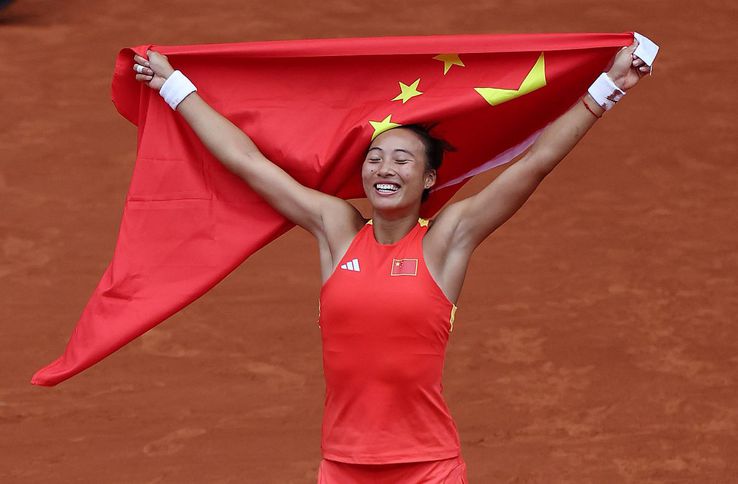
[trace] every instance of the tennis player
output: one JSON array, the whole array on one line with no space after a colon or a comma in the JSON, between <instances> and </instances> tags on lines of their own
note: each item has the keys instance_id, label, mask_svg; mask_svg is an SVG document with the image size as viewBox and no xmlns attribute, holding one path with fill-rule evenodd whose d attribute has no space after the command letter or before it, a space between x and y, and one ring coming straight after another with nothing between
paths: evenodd
<instances>
[{"instance_id":1,"label":"tennis player","mask_svg":"<svg viewBox=\"0 0 738 484\"><path fill-rule=\"evenodd\" d=\"M361 172L364 190L373 210L369 220L347 201L303 186L261 153L250 137L208 105L183 73L172 68L165 55L149 50L146 57L134 56L136 79L159 92L168 104L183 116L210 152L286 218L310 232L317 239L323 284L320 294L320 318L326 391L322 431L322 458L318 473L318 484L386 483L431 484L468 482L457 429L444 400L441 380L445 351L468 264L475 248L519 209L544 179L583 137L590 127L651 69L635 55L636 41L616 54L608 72L601 75L575 105L547 127L528 151L477 194L444 207L433 221L420 218L420 207L435 183L444 153L451 146L420 125L399 126L381 133L368 146Z\"/></svg>"}]
</instances>

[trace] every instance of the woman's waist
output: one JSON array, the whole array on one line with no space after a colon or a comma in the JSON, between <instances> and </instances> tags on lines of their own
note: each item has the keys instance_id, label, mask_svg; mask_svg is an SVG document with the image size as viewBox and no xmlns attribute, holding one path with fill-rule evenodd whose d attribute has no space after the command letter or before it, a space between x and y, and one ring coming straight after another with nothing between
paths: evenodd
<instances>
[{"instance_id":1,"label":"woman's waist","mask_svg":"<svg viewBox=\"0 0 738 484\"><path fill-rule=\"evenodd\" d=\"M427 401L415 402L411 400L393 401L378 399L363 402L354 400L328 403L325 409L322 428L322 450L325 457L347 462L372 463L406 462L438 459L457 455L460 450L460 441L457 428L442 398L434 402Z\"/></svg>"},{"instance_id":2,"label":"woman's waist","mask_svg":"<svg viewBox=\"0 0 738 484\"><path fill-rule=\"evenodd\" d=\"M391 392L396 391L401 393L418 392L425 394L440 393L445 358L444 354L422 349L416 352L407 351L393 351L388 347L385 352L359 351L335 351L324 346L323 355L323 365L326 387L329 391L340 392Z\"/></svg>"},{"instance_id":3,"label":"woman's waist","mask_svg":"<svg viewBox=\"0 0 738 484\"><path fill-rule=\"evenodd\" d=\"M434 432L438 429L455 429L451 414L443 395L440 382L425 385L421 382L377 381L353 381L338 385L326 384L325 403L323 417L324 427L348 429L352 432L365 432L374 436L411 432Z\"/></svg>"}]
</instances>

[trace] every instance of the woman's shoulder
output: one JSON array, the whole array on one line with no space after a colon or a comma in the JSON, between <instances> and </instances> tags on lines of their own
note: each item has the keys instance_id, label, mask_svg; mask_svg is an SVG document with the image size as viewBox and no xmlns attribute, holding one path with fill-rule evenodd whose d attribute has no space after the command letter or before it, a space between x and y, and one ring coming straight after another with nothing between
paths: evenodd
<instances>
[{"instance_id":1,"label":"woman's shoulder","mask_svg":"<svg viewBox=\"0 0 738 484\"><path fill-rule=\"evenodd\" d=\"M340 200L340 203L334 203L333 206L323 212L325 233L329 243L333 247L340 247L344 246L353 239L356 234L365 226L370 219L365 218L359 210L350 203L344 200Z\"/></svg>"},{"instance_id":2,"label":"woman's shoulder","mask_svg":"<svg viewBox=\"0 0 738 484\"><path fill-rule=\"evenodd\" d=\"M447 206L434 217L426 219L421 218L421 226L424 222L428 228L424 237L424 244L431 249L443 254L448 250L453 240L455 232L458 226L460 219L461 206L458 203Z\"/></svg>"}]
</instances>

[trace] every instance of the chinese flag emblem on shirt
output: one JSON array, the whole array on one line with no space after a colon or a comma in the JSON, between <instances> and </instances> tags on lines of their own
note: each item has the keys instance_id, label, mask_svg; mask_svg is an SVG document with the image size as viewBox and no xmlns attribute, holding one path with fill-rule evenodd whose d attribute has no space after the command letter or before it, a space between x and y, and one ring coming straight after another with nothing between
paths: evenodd
<instances>
[{"instance_id":1,"label":"chinese flag emblem on shirt","mask_svg":"<svg viewBox=\"0 0 738 484\"><path fill-rule=\"evenodd\" d=\"M393 259L392 263L391 274L393 276L416 276L417 274L418 259Z\"/></svg>"},{"instance_id":2,"label":"chinese flag emblem on shirt","mask_svg":"<svg viewBox=\"0 0 738 484\"><path fill-rule=\"evenodd\" d=\"M63 354L34 375L31 383L52 386L82 371L161 322L208 291L254 252L293 227L239 179L211 156L181 116L169 108L158 94L135 80L131 70L134 51L144 56L147 47L160 51L195 83L201 96L251 137L262 152L304 185L344 198L364 197L359 170L369 144L380 132L402 124L438 122L433 132L458 148L446 156L435 187L420 216L432 216L471 176L512 160L532 144L543 128L573 105L621 47L632 44L633 32L614 34L447 35L436 36L328 39L180 46L140 46L119 52L112 87L112 99L120 114L139 127L137 157L113 256L86 305ZM418 267L405 259L391 274L407 275Z\"/></svg>"}]
</instances>

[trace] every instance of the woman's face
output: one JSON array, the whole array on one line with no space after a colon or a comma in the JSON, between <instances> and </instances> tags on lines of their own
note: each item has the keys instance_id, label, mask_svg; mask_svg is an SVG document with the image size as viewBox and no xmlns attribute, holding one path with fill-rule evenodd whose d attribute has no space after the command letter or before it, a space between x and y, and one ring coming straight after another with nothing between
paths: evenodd
<instances>
[{"instance_id":1,"label":"woman's face","mask_svg":"<svg viewBox=\"0 0 738 484\"><path fill-rule=\"evenodd\" d=\"M407 129L393 128L377 136L369 146L362 168L362 176L363 186L368 199L374 208L387 211L393 211L420 205L423 190L435 184L435 170L427 170L425 148L419 136Z\"/></svg>"}]
</instances>

